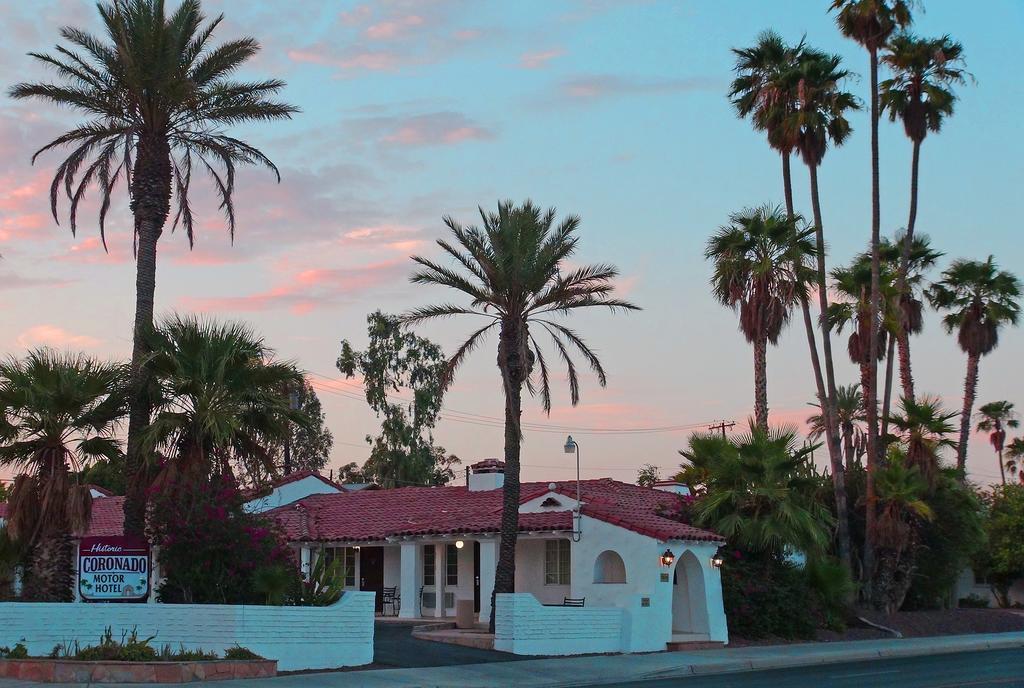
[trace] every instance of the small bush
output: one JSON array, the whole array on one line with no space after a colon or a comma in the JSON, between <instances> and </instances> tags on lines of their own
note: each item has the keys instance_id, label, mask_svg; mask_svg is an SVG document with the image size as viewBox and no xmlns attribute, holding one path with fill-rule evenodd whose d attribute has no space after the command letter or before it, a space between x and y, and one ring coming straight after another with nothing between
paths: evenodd
<instances>
[{"instance_id":1,"label":"small bush","mask_svg":"<svg viewBox=\"0 0 1024 688\"><path fill-rule=\"evenodd\" d=\"M153 637L140 640L137 633L137 629L133 628L130 634L126 631L122 632L121 641L114 640L111 627L107 627L98 645L82 648L77 651L74 658L83 661L118 661L135 662L156 661L158 652L149 644Z\"/></svg>"},{"instance_id":2,"label":"small bush","mask_svg":"<svg viewBox=\"0 0 1024 688\"><path fill-rule=\"evenodd\" d=\"M183 645L179 645L179 650L172 650L170 644L165 644L161 649L159 655L160 661L178 661L182 662L201 661L208 661L217 660L219 657L215 651L205 651L201 649L186 649Z\"/></svg>"},{"instance_id":3,"label":"small bush","mask_svg":"<svg viewBox=\"0 0 1024 688\"><path fill-rule=\"evenodd\" d=\"M811 588L806 573L787 561L765 555L755 556L735 550L725 555L722 570L723 600L731 634L748 639L771 637L810 639L814 637L815 630L824 620L816 592Z\"/></svg>"},{"instance_id":4,"label":"small bush","mask_svg":"<svg viewBox=\"0 0 1024 688\"><path fill-rule=\"evenodd\" d=\"M230 660L259 660L264 658L247 648L236 645L236 646L227 649L224 654L224 658Z\"/></svg>"},{"instance_id":5,"label":"small bush","mask_svg":"<svg viewBox=\"0 0 1024 688\"><path fill-rule=\"evenodd\" d=\"M7 659L25 659L29 657L27 648L23 643L19 642L13 648L5 647L0 647L0 658Z\"/></svg>"},{"instance_id":6,"label":"small bush","mask_svg":"<svg viewBox=\"0 0 1024 688\"><path fill-rule=\"evenodd\" d=\"M973 593L958 600L958 606L962 608L988 608L990 604L989 600L979 595Z\"/></svg>"}]
</instances>

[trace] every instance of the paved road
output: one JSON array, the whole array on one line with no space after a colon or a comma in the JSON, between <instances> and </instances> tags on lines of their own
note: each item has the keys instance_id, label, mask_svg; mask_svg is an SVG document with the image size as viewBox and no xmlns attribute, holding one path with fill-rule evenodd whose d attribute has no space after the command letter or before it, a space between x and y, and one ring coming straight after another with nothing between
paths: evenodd
<instances>
[{"instance_id":1,"label":"paved road","mask_svg":"<svg viewBox=\"0 0 1024 688\"><path fill-rule=\"evenodd\" d=\"M412 638L411 633L414 623L379 622L375 625L374 662L372 668L394 668L435 667L526 660L532 658L493 651L466 647Z\"/></svg>"},{"instance_id":2,"label":"paved road","mask_svg":"<svg viewBox=\"0 0 1024 688\"><path fill-rule=\"evenodd\" d=\"M1024 649L1014 649L868 661L788 669L748 672L617 684L621 687L636 688L801 688L869 688L894 686L900 688L951 688L961 686L992 688L1011 688L1024 687Z\"/></svg>"}]
</instances>

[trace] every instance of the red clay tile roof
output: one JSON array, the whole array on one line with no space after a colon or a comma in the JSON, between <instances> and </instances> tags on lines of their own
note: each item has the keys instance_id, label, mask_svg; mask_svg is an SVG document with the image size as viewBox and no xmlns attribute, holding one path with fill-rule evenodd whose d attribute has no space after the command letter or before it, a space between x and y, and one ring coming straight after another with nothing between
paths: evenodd
<instances>
[{"instance_id":1,"label":"red clay tile roof","mask_svg":"<svg viewBox=\"0 0 1024 688\"><path fill-rule=\"evenodd\" d=\"M123 522L124 496L111 496L92 500L92 514L89 530L82 535L91 536L117 536L123 534Z\"/></svg>"},{"instance_id":2,"label":"red clay tile roof","mask_svg":"<svg viewBox=\"0 0 1024 688\"><path fill-rule=\"evenodd\" d=\"M266 495L271 493L273 489L310 477L314 477L327 485L335 488L340 491L347 490L344 486L329 479L316 471L308 470L302 470L282 477L259 490L248 490L244 493L245 499L251 499Z\"/></svg>"},{"instance_id":3,"label":"red clay tile roof","mask_svg":"<svg viewBox=\"0 0 1024 688\"><path fill-rule=\"evenodd\" d=\"M468 491L466 487L406 487L372 492L315 495L268 512L282 525L289 539L296 541L376 542L395 537L486 533L500 531L502 490ZM722 541L718 535L669 518L679 509L679 495L605 479L582 481L583 514L660 540ZM572 516L570 511L520 514L520 532L572 530ZM523 483L521 500L528 501L549 492L549 483ZM556 483L555 492L575 497L575 482Z\"/></svg>"}]
</instances>

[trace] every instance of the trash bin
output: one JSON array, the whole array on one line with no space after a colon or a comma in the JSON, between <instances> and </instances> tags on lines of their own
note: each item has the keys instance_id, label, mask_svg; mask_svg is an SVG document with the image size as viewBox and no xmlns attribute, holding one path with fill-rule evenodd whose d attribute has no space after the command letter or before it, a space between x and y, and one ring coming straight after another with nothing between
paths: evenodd
<instances>
[{"instance_id":1,"label":"trash bin","mask_svg":"<svg viewBox=\"0 0 1024 688\"><path fill-rule=\"evenodd\" d=\"M459 629L470 629L475 626L474 611L474 601L470 599L465 600L461 599L456 601L456 627Z\"/></svg>"}]
</instances>

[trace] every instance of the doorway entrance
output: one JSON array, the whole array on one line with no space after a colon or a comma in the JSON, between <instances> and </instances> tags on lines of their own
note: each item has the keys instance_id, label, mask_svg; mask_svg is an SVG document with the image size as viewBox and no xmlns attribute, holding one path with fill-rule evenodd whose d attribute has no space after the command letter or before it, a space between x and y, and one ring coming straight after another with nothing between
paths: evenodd
<instances>
[{"instance_id":1,"label":"doorway entrance","mask_svg":"<svg viewBox=\"0 0 1024 688\"><path fill-rule=\"evenodd\" d=\"M383 547L361 547L359 563L360 569L360 581L359 590L364 591L372 591L376 592L375 603L376 613L381 614L383 610Z\"/></svg>"},{"instance_id":2,"label":"doorway entrance","mask_svg":"<svg viewBox=\"0 0 1024 688\"><path fill-rule=\"evenodd\" d=\"M703 570L700 563L692 552L687 550L682 553L677 561L673 579L672 620L673 640L707 640L709 629Z\"/></svg>"}]
</instances>

